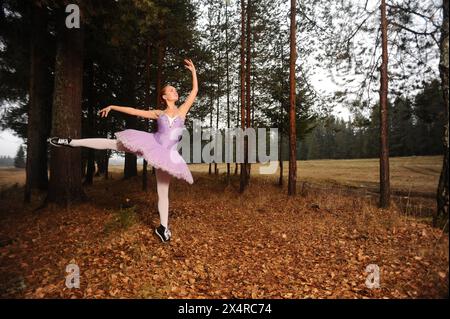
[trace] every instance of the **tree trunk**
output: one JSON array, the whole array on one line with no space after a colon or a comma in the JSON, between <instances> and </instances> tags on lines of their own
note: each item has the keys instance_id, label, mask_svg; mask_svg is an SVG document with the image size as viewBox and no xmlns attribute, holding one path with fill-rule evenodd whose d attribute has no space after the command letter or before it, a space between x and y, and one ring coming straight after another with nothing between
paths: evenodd
<instances>
[{"instance_id":1,"label":"tree trunk","mask_svg":"<svg viewBox=\"0 0 450 319\"><path fill-rule=\"evenodd\" d=\"M58 13L58 41L55 68L55 82L52 115L52 136L81 138L81 109L83 69L84 32L83 17L81 16L80 28L66 28L64 24L65 16L63 9ZM47 201L65 205L86 199L82 186L81 163L81 148L59 148L53 147L51 151L49 188Z\"/></svg>"},{"instance_id":2,"label":"tree trunk","mask_svg":"<svg viewBox=\"0 0 450 319\"><path fill-rule=\"evenodd\" d=\"M86 96L88 105L88 119L87 117L88 125L87 124L89 137L95 137L95 122L94 107L95 103L94 98L95 93L94 90L95 89L94 82L94 62L89 59L88 64L87 76L88 82L85 87L87 92ZM87 151L88 155L87 162L87 166L85 178L83 184L86 185L93 185L93 177L95 173L95 150L90 147Z\"/></svg>"},{"instance_id":3,"label":"tree trunk","mask_svg":"<svg viewBox=\"0 0 450 319\"><path fill-rule=\"evenodd\" d=\"M46 138L49 136L50 131L51 111L51 101L52 83L49 70L51 61L48 53L48 40L47 29L48 17L45 8L38 7L31 1L32 20L31 25L32 34L30 46L31 51L29 106L28 116L27 137L26 181L24 196L24 201L29 203L31 199L31 192L32 188L37 188L43 190L48 188L48 181L47 144Z\"/></svg>"},{"instance_id":4,"label":"tree trunk","mask_svg":"<svg viewBox=\"0 0 450 319\"><path fill-rule=\"evenodd\" d=\"M132 177L137 176L137 156L131 153L126 152L125 154L124 173L123 177L124 179L128 179ZM132 115L126 115L126 128L129 129L136 129L136 118L131 116Z\"/></svg>"},{"instance_id":5,"label":"tree trunk","mask_svg":"<svg viewBox=\"0 0 450 319\"><path fill-rule=\"evenodd\" d=\"M221 76L220 72L221 60L221 50L220 46L221 42L221 11L219 8L218 17L218 25L217 50L218 54L217 65L217 95L216 122L216 132L220 131L219 130L219 123L220 107L221 85ZM218 172L218 165L215 159L214 168L214 172L217 176ZM216 143L215 147L215 152L217 152L217 148L220 146L217 144L218 140L216 139L215 138ZM221 144L220 147L222 146Z\"/></svg>"},{"instance_id":6,"label":"tree trunk","mask_svg":"<svg viewBox=\"0 0 450 319\"><path fill-rule=\"evenodd\" d=\"M165 109L165 106L161 105L159 97L160 97L161 92L162 88L163 78L162 70L164 62L166 50L165 49L165 45L163 41L164 40L159 40L157 44L157 62L156 85L156 101L157 109ZM155 167L153 167L152 172L154 176L155 174Z\"/></svg>"},{"instance_id":7,"label":"tree trunk","mask_svg":"<svg viewBox=\"0 0 450 319\"><path fill-rule=\"evenodd\" d=\"M390 204L390 192L389 169L389 155L388 132L388 63L387 40L387 28L386 5L385 0L381 0L381 24L382 46L382 61L380 71L381 71L380 96L380 197L379 206L382 208L388 208Z\"/></svg>"},{"instance_id":8,"label":"tree trunk","mask_svg":"<svg viewBox=\"0 0 450 319\"><path fill-rule=\"evenodd\" d=\"M246 32L245 34L245 0L241 0L241 25L240 58L240 83L241 117L241 126L242 130L245 130L245 69L245 53L244 49ZM247 177L246 176L247 171L246 166L246 143L244 139L244 163L241 163L240 170L240 190L239 188L240 193L245 191Z\"/></svg>"},{"instance_id":9,"label":"tree trunk","mask_svg":"<svg viewBox=\"0 0 450 319\"><path fill-rule=\"evenodd\" d=\"M250 128L251 124L251 63L251 24L252 4L251 0L248 0L247 9L247 17L246 26L247 24L246 33L246 74L245 72L246 80L246 128ZM245 180L247 186L249 184L251 164L249 162L249 151L248 138L246 135L245 146L245 165L246 169Z\"/></svg>"},{"instance_id":10,"label":"tree trunk","mask_svg":"<svg viewBox=\"0 0 450 319\"><path fill-rule=\"evenodd\" d=\"M284 81L282 81L281 84L281 98L279 114L279 170L280 168L279 176L279 180L278 184L281 188L284 184L283 180L284 170L282 154L283 147L283 128L284 128L283 124L284 116L283 118L284 102L284 96L285 88ZM281 61L281 68L282 78L284 78L284 55L282 35L280 35L280 39Z\"/></svg>"},{"instance_id":11,"label":"tree trunk","mask_svg":"<svg viewBox=\"0 0 450 319\"><path fill-rule=\"evenodd\" d=\"M229 99L230 95L230 89L229 68L229 53L228 32L228 3L226 0L225 5L225 13L226 17L225 26L225 42L226 52L225 50L226 58L226 86L227 108L227 124L228 132L229 132L231 125L230 120L231 122L230 113L230 103ZM230 163L226 163L227 169L227 183L230 183L230 172L231 170Z\"/></svg>"},{"instance_id":12,"label":"tree trunk","mask_svg":"<svg viewBox=\"0 0 450 319\"><path fill-rule=\"evenodd\" d=\"M443 21L441 29L440 48L440 59L439 68L441 80L441 85L443 93L444 105L445 110L444 112L445 118L443 142L443 148L444 154L443 165L440 176L437 193L437 212L433 219L433 225L442 227L447 222L446 229L448 231L449 203L449 173L448 169L449 145L449 16L448 12L449 8L449 0L443 0Z\"/></svg>"},{"instance_id":13,"label":"tree trunk","mask_svg":"<svg viewBox=\"0 0 450 319\"><path fill-rule=\"evenodd\" d=\"M129 105L134 106L136 105L136 72L137 74L136 65L136 61L133 59L130 60L131 66L127 70L128 74L124 79L124 83L125 91L124 89L125 96L125 100ZM126 152L125 155L124 174L123 178L126 179L137 176L137 156L134 154ZM125 117L125 125L126 129L137 129L137 119L135 116L126 114Z\"/></svg>"},{"instance_id":14,"label":"tree trunk","mask_svg":"<svg viewBox=\"0 0 450 319\"><path fill-rule=\"evenodd\" d=\"M211 133L209 142L211 143L212 141L212 133L213 135L212 126L212 118L213 102L213 98L211 95L210 102L211 100L210 113L210 133ZM210 161L208 168L208 174L211 175L212 173L212 164Z\"/></svg>"},{"instance_id":15,"label":"tree trunk","mask_svg":"<svg viewBox=\"0 0 450 319\"><path fill-rule=\"evenodd\" d=\"M282 155L283 135L283 125L282 121L283 117L283 104L281 101L280 108L280 115L279 128L280 132L279 139L279 170L280 168L279 176L279 180L278 184L280 187L283 186L283 162Z\"/></svg>"},{"instance_id":16,"label":"tree trunk","mask_svg":"<svg viewBox=\"0 0 450 319\"><path fill-rule=\"evenodd\" d=\"M103 162L104 164L104 179L107 180L109 179L109 159L111 154L111 150L106 150L106 152L104 154L104 158Z\"/></svg>"},{"instance_id":17,"label":"tree trunk","mask_svg":"<svg viewBox=\"0 0 450 319\"><path fill-rule=\"evenodd\" d=\"M212 139L213 129L212 131L213 119L213 110L214 106L213 89L211 89L210 104L210 127L209 125L211 133L209 142L211 146ZM208 171L209 175L213 174L212 173L212 164L210 161Z\"/></svg>"},{"instance_id":18,"label":"tree trunk","mask_svg":"<svg viewBox=\"0 0 450 319\"><path fill-rule=\"evenodd\" d=\"M296 0L291 0L290 27L290 76L289 80L290 84L290 97L289 120L289 167L288 190L288 195L296 195L297 164L296 159L296 112L295 108L296 104L296 95L295 68L297 56L296 43Z\"/></svg>"},{"instance_id":19,"label":"tree trunk","mask_svg":"<svg viewBox=\"0 0 450 319\"><path fill-rule=\"evenodd\" d=\"M98 151L94 153L96 157L97 166L98 168L97 173L94 175L97 176L103 175L103 180L108 180L109 178L109 159L111 152L111 150L98 150ZM101 129L103 138L108 138L108 136L110 129L110 125L111 125L109 120L105 120L100 122Z\"/></svg>"},{"instance_id":20,"label":"tree trunk","mask_svg":"<svg viewBox=\"0 0 450 319\"><path fill-rule=\"evenodd\" d=\"M236 128L239 127L240 119L240 107L241 109L240 100L240 95L238 95L237 98L238 98L236 112L236 124L235 126ZM238 173L238 169L240 166L239 164L238 166L237 160L235 163L235 170L234 175L237 175ZM236 159L236 157L235 156L235 161ZM235 153L236 155L236 152Z\"/></svg>"},{"instance_id":21,"label":"tree trunk","mask_svg":"<svg viewBox=\"0 0 450 319\"><path fill-rule=\"evenodd\" d=\"M151 80L151 71L150 69L152 53L152 47L149 41L147 44L147 49L145 73L145 110L150 109L151 101L150 86ZM142 187L143 191L147 191L148 187L148 175L147 162L144 158L143 162L142 181ZM145 124L144 128L146 132L150 129L149 120L145 119Z\"/></svg>"}]
</instances>

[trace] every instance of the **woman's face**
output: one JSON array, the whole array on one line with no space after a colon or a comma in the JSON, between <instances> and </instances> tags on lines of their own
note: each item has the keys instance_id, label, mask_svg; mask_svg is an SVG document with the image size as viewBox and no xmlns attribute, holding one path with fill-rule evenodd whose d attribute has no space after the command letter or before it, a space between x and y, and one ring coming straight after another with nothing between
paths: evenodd
<instances>
[{"instance_id":1,"label":"woman's face","mask_svg":"<svg viewBox=\"0 0 450 319\"><path fill-rule=\"evenodd\" d=\"M167 86L165 89L165 94L164 92L163 99L165 96L166 101L172 101L174 102L178 100L178 94L175 88L176 87L171 86Z\"/></svg>"}]
</instances>

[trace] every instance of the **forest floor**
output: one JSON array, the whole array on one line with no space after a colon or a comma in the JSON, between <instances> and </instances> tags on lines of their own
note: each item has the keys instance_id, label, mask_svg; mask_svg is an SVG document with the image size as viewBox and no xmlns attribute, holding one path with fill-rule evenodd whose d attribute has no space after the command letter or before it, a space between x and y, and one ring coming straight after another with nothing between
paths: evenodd
<instances>
[{"instance_id":1,"label":"forest floor","mask_svg":"<svg viewBox=\"0 0 450 319\"><path fill-rule=\"evenodd\" d=\"M31 204L26 206L22 203L23 191L16 171L16 186L3 187L0 196L0 298L338 298L448 298L449 253L448 234L430 225L430 214L435 208L433 183L439 175L440 157L424 157L419 159L405 158L391 165L394 194L391 209L378 209L375 188L369 187L373 174L377 174L373 161L355 160L346 163L354 167L348 170L342 161L314 161L300 162L297 195L287 197L287 174L283 188L277 185L277 175L266 176L257 174L257 167L252 168L253 173L248 189L239 195L239 177L231 174L231 183L227 184L222 165L218 175L207 173L208 165L192 165L194 185L173 178L170 188L169 224L174 238L168 243L161 243L152 230L159 223L155 177L150 173L148 192L141 191L141 176L122 181L120 168L113 168L110 179L95 178L94 185L84 188L91 201L72 205L66 210L52 205L34 212L46 194L35 194ZM66 288L66 266L75 263L80 270L80 288ZM379 268L379 288L368 288L365 282L370 274L365 268L372 264ZM8 172L0 169L0 182ZM329 180L334 172L338 180ZM363 180L351 177L359 174ZM307 174L304 167L311 167Z\"/></svg>"}]
</instances>

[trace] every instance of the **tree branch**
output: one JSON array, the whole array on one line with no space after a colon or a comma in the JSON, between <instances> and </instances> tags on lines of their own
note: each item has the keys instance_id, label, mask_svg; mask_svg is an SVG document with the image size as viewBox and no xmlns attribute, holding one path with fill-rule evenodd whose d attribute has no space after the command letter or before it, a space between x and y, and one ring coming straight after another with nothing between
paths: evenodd
<instances>
[{"instance_id":1,"label":"tree branch","mask_svg":"<svg viewBox=\"0 0 450 319\"><path fill-rule=\"evenodd\" d=\"M398 5L394 5L386 4L389 8L398 9L406 12L411 13L418 16L423 18L423 19L431 21L431 22L435 27L439 27L433 21L432 16L427 16L423 14L413 10L412 9L403 7Z\"/></svg>"},{"instance_id":2,"label":"tree branch","mask_svg":"<svg viewBox=\"0 0 450 319\"><path fill-rule=\"evenodd\" d=\"M391 24L396 26L404 30L412 33L416 35L429 36L431 36L438 32L438 29L435 30L431 32L420 32L409 28L405 26L392 21L391 20Z\"/></svg>"}]
</instances>

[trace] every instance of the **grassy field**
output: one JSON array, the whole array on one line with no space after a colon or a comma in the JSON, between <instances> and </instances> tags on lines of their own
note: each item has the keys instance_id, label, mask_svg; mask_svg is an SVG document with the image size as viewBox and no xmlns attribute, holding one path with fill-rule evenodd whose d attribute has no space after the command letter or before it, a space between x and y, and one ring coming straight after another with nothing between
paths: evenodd
<instances>
[{"instance_id":1,"label":"grassy field","mask_svg":"<svg viewBox=\"0 0 450 319\"><path fill-rule=\"evenodd\" d=\"M306 182L325 186L337 184L376 193L378 189L379 171L379 159L353 159L351 160L320 160L298 161L297 165L298 175L297 180L299 184ZM391 187L394 193L402 195L417 195L425 197L435 197L439 176L442 166L442 156L419 156L417 157L395 157L390 159L390 171ZM23 169L9 168L0 168L0 187L8 187L15 184L23 185L25 180L25 173ZM209 164L189 164L195 180L195 172L208 172ZM260 177L275 181L278 181L279 169L272 175L260 175ZM120 172L124 167L111 165L109 169L113 172ZM226 170L226 164L218 164L219 174L224 174ZM288 162L284 162L284 176L288 176ZM261 164L253 164L254 172L258 175L258 168ZM231 168L234 174L234 163Z\"/></svg>"},{"instance_id":2,"label":"grassy field","mask_svg":"<svg viewBox=\"0 0 450 319\"><path fill-rule=\"evenodd\" d=\"M305 181L310 183L324 185L331 184L335 184L365 189L372 191L377 191L379 186L379 159L350 159L348 160L319 160L297 161L297 180L300 184ZM435 197L438 182L443 160L442 156L419 156L417 157L395 157L390 159L390 171L391 187L394 192L396 191L400 194L412 194ZM208 172L208 165L201 165L193 165L191 170L195 172ZM283 170L286 177L287 177L289 170L288 162L284 162ZM218 164L220 174L226 172L226 164ZM274 175L266 177L274 180L278 179L279 169ZM258 168L261 164L253 164L254 171L258 173ZM234 165L232 165L232 172L234 172Z\"/></svg>"},{"instance_id":3,"label":"grassy field","mask_svg":"<svg viewBox=\"0 0 450 319\"><path fill-rule=\"evenodd\" d=\"M296 298L448 298L448 274L449 252L448 237L443 231L430 225L429 213L422 217L424 211L433 212L433 198L397 196L389 209L378 209L376 195L347 185L369 187L375 181L376 160L354 161L317 161L299 162L300 178L298 195L287 197L286 182L282 188L277 185L277 176L254 175L246 191L239 195L239 176L232 176L229 185L222 173L218 176L206 173L209 165L192 165L194 185L174 179L170 187L169 223L173 236L170 243L162 244L152 231L159 223L155 178L150 174L149 191L141 191L141 176L122 181L122 167L111 167L111 179L95 178L94 185L85 187L89 202L73 203L66 209L50 205L36 212L46 193L34 193L31 204L23 205L23 190L20 186L4 189L0 197L0 298ZM438 173L440 157L392 159L393 176L404 182L393 181L401 189L409 189L412 179L420 192L432 194ZM75 263L80 267L81 281L79 290L65 287L66 266ZM381 282L379 289L371 289L366 286L366 267L371 264L379 265ZM2 183L23 183L23 172L15 170L2 170Z\"/></svg>"}]
</instances>

